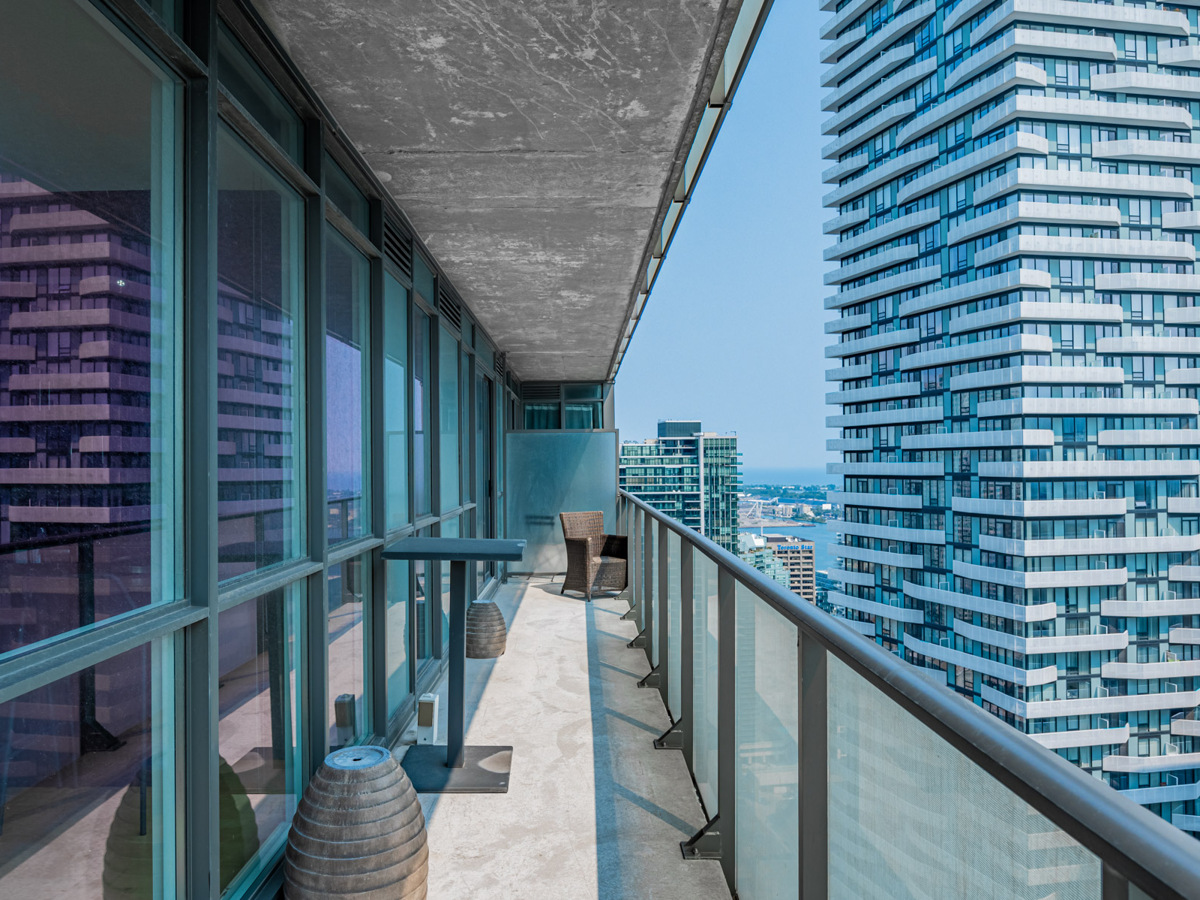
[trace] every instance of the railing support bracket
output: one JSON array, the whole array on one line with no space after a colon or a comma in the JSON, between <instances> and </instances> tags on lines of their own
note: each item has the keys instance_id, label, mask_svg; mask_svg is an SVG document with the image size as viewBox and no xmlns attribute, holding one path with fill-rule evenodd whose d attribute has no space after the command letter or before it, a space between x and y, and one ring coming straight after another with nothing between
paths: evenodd
<instances>
[{"instance_id":1,"label":"railing support bracket","mask_svg":"<svg viewBox=\"0 0 1200 900\"><path fill-rule=\"evenodd\" d=\"M720 824L720 818L719 814L710 820L689 840L680 842L681 851L685 860L710 859L722 859Z\"/></svg>"},{"instance_id":2,"label":"railing support bracket","mask_svg":"<svg viewBox=\"0 0 1200 900\"><path fill-rule=\"evenodd\" d=\"M653 745L655 749L667 749L682 750L684 747L684 741L685 735L684 730L683 719L676 722L658 738L654 740Z\"/></svg>"},{"instance_id":3,"label":"railing support bracket","mask_svg":"<svg viewBox=\"0 0 1200 900\"><path fill-rule=\"evenodd\" d=\"M644 628L639 634L628 643L627 647L631 649L644 649L647 644L646 634Z\"/></svg>"},{"instance_id":4,"label":"railing support bracket","mask_svg":"<svg viewBox=\"0 0 1200 900\"><path fill-rule=\"evenodd\" d=\"M638 688L659 688L661 681L661 676L660 667L654 666L648 674L637 683Z\"/></svg>"},{"instance_id":5,"label":"railing support bracket","mask_svg":"<svg viewBox=\"0 0 1200 900\"><path fill-rule=\"evenodd\" d=\"M621 616L621 621L634 621L637 617L637 606L632 604L629 610Z\"/></svg>"}]
</instances>

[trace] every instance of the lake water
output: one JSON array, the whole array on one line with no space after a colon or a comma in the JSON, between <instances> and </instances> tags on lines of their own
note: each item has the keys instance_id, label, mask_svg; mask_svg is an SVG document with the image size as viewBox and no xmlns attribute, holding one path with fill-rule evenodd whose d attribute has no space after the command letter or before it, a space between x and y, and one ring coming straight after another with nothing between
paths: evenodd
<instances>
[{"instance_id":1,"label":"lake water","mask_svg":"<svg viewBox=\"0 0 1200 900\"><path fill-rule=\"evenodd\" d=\"M782 525L749 526L740 528L740 531L749 533L782 534L813 541L815 545L815 569L829 571L836 561L829 551L828 546L836 542L839 522L832 521L824 524L819 523L811 526Z\"/></svg>"}]
</instances>

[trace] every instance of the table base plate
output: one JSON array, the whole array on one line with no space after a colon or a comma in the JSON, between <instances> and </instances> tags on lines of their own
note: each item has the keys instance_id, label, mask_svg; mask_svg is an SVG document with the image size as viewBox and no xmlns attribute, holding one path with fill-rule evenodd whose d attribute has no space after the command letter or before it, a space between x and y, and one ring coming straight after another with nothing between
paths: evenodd
<instances>
[{"instance_id":1,"label":"table base plate","mask_svg":"<svg viewBox=\"0 0 1200 900\"><path fill-rule=\"evenodd\" d=\"M401 762L417 793L507 793L510 778L512 746L464 746L464 767L450 769L446 764L446 745L418 744L410 747Z\"/></svg>"}]
</instances>

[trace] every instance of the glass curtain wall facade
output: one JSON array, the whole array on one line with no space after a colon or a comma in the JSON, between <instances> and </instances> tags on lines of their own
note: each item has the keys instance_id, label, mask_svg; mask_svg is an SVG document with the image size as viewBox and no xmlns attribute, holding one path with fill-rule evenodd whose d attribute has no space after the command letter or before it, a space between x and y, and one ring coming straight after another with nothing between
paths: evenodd
<instances>
[{"instance_id":1,"label":"glass curtain wall facade","mask_svg":"<svg viewBox=\"0 0 1200 900\"><path fill-rule=\"evenodd\" d=\"M398 735L440 671L446 635L440 572L430 564L383 563L384 543L414 533L497 535L495 464L516 381L502 379L501 355L461 303L436 302L454 291L369 170L337 134L278 49L236 5L194 2L157 5L158 20L127 2L48 1L7 7L0 49L0 895L60 898L249 897L273 876L301 789L329 749Z\"/></svg>"},{"instance_id":2,"label":"glass curtain wall facade","mask_svg":"<svg viewBox=\"0 0 1200 900\"><path fill-rule=\"evenodd\" d=\"M1200 833L1200 727L1200 546L1197 419L1200 278L1195 271L1196 97L1196 10L1171 4L888 2L826 0L824 71L829 195L833 296L830 403L842 407L830 420L843 461L830 469L844 480L841 564L827 602L859 631L918 665L940 670L953 688L1174 823Z\"/></svg>"}]
</instances>

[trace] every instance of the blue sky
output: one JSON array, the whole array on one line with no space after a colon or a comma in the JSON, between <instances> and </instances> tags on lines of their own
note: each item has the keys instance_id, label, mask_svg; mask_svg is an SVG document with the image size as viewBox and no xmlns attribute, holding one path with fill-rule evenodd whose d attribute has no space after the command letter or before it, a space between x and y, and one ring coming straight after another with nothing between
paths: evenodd
<instances>
[{"instance_id":1,"label":"blue sky","mask_svg":"<svg viewBox=\"0 0 1200 900\"><path fill-rule=\"evenodd\" d=\"M659 418L700 418L709 431L737 432L746 467L819 467L835 458L825 450L825 322L822 250L832 242L822 232L821 170L829 164L820 158L821 99L818 27L815 5L776 1L669 253L618 376L616 394L617 425L624 440L652 437Z\"/></svg>"}]
</instances>

